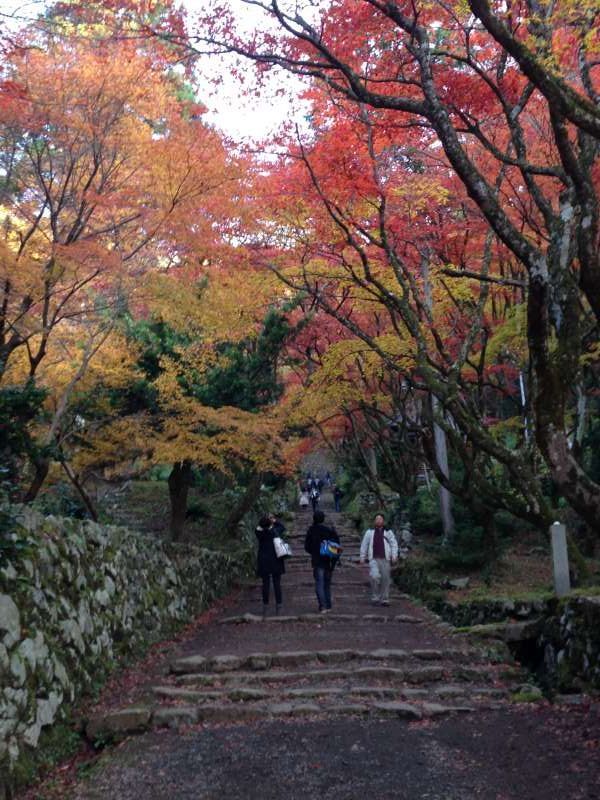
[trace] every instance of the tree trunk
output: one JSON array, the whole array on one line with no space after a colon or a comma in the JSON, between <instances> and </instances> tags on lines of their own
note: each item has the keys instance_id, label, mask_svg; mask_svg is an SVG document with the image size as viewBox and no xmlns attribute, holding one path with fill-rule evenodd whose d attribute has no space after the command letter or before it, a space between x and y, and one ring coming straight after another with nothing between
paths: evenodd
<instances>
[{"instance_id":1,"label":"tree trunk","mask_svg":"<svg viewBox=\"0 0 600 800\"><path fill-rule=\"evenodd\" d=\"M35 499L45 481L49 471L50 465L50 459L41 457L34 459L33 463L35 470L33 479L27 491L22 498L22 503L29 503L34 501Z\"/></svg>"},{"instance_id":2,"label":"tree trunk","mask_svg":"<svg viewBox=\"0 0 600 800\"><path fill-rule=\"evenodd\" d=\"M231 510L223 525L224 534L234 536L238 525L243 518L251 509L259 495L262 481L262 473L257 472L252 475L244 493L237 505Z\"/></svg>"},{"instance_id":3,"label":"tree trunk","mask_svg":"<svg viewBox=\"0 0 600 800\"><path fill-rule=\"evenodd\" d=\"M439 402L436 397L432 395L432 411L435 454L436 460L440 470L448 480L450 476L448 460L447 441L445 432L435 421L435 415L439 408ZM452 511L452 497L450 492L444 485L440 484L439 489L439 503L443 529L443 537L442 544L446 546L451 544L454 534L454 521Z\"/></svg>"},{"instance_id":4,"label":"tree trunk","mask_svg":"<svg viewBox=\"0 0 600 800\"><path fill-rule=\"evenodd\" d=\"M431 394L431 403L435 453L435 457L440 470L448 480L450 476L448 458L447 441L445 431L435 422L436 414L440 409L440 403L437 397ZM450 492L444 485L440 484L439 489L439 504L443 530L443 537L442 544L447 546L451 543L454 533L454 521L452 511L452 498ZM420 265L425 303L429 310L433 310L433 297L431 287L429 265L429 255L425 253L422 257Z\"/></svg>"},{"instance_id":5,"label":"tree trunk","mask_svg":"<svg viewBox=\"0 0 600 800\"><path fill-rule=\"evenodd\" d=\"M536 440L558 490L571 506L592 529L597 530L600 517L600 486L589 477L579 463L570 445L565 428L567 398L573 386L577 386L580 378L579 355L580 326L579 321L579 296L573 291L572 303L563 302L562 308L564 316L561 327L557 334L557 346L555 352L551 352L549 346L548 298L549 290L547 284L540 280L531 282L528 299L528 339L536 383L535 403L536 421Z\"/></svg>"},{"instance_id":6,"label":"tree trunk","mask_svg":"<svg viewBox=\"0 0 600 800\"><path fill-rule=\"evenodd\" d=\"M377 460L376 451L374 447L370 447L366 449L366 458L369 465L369 469L375 480L377 483L378 473Z\"/></svg>"},{"instance_id":7,"label":"tree trunk","mask_svg":"<svg viewBox=\"0 0 600 800\"><path fill-rule=\"evenodd\" d=\"M190 461L185 460L180 462L175 463L168 479L171 515L170 516L170 528L171 540L175 542L180 540L182 536L185 524L187 509L187 500L192 474L192 465Z\"/></svg>"},{"instance_id":8,"label":"tree trunk","mask_svg":"<svg viewBox=\"0 0 600 800\"><path fill-rule=\"evenodd\" d=\"M81 497L92 519L96 522L98 521L98 515L89 495L88 495L83 486L67 462L63 460L61 464L67 476Z\"/></svg>"}]
</instances>

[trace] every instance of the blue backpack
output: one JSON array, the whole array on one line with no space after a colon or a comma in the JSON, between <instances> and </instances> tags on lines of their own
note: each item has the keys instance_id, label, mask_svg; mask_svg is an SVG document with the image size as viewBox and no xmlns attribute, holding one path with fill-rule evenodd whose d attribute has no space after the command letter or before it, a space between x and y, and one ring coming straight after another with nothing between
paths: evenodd
<instances>
[{"instance_id":1,"label":"blue backpack","mask_svg":"<svg viewBox=\"0 0 600 800\"><path fill-rule=\"evenodd\" d=\"M339 543L331 540L322 540L320 546L320 555L325 557L334 558L338 558L341 554L343 549Z\"/></svg>"}]
</instances>

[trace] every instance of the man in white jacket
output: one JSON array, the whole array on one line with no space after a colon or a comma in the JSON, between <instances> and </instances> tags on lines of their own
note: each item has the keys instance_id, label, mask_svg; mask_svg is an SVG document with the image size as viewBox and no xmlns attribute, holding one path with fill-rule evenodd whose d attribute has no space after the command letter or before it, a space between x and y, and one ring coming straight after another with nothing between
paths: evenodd
<instances>
[{"instance_id":1,"label":"man in white jacket","mask_svg":"<svg viewBox=\"0 0 600 800\"><path fill-rule=\"evenodd\" d=\"M391 574L391 565L396 563L398 558L398 544L393 531L386 529L383 515L376 515L373 528L368 529L365 533L361 544L360 555L360 562L364 563L367 559L369 563L373 603L388 606Z\"/></svg>"}]
</instances>

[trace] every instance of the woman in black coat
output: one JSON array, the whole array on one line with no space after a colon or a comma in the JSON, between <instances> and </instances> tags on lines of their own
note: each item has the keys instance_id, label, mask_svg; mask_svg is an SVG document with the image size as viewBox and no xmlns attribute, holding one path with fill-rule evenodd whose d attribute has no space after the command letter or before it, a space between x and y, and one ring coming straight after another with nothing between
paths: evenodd
<instances>
[{"instance_id":1,"label":"woman in black coat","mask_svg":"<svg viewBox=\"0 0 600 800\"><path fill-rule=\"evenodd\" d=\"M276 614L279 614L282 603L281 576L285 571L284 559L277 557L274 546L273 539L280 535L268 517L263 517L255 531L258 542L257 565L257 573L262 579L263 618L266 617L269 602L270 582L273 582L276 606Z\"/></svg>"}]
</instances>

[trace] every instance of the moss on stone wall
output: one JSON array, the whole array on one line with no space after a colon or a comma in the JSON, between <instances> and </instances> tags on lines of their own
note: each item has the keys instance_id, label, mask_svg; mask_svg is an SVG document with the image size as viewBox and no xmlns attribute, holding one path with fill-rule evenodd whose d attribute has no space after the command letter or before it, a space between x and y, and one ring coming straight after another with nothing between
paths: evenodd
<instances>
[{"instance_id":1,"label":"moss on stone wall","mask_svg":"<svg viewBox=\"0 0 600 800\"><path fill-rule=\"evenodd\" d=\"M250 570L249 552L233 556L200 548L169 545L123 528L103 526L87 521L42 516L22 507L3 537L15 545L8 550L13 554L0 565L0 775L13 775L27 757L27 751L37 746L42 730L63 718L83 694L97 688L120 659L129 657L194 617Z\"/></svg>"},{"instance_id":2,"label":"moss on stone wall","mask_svg":"<svg viewBox=\"0 0 600 800\"><path fill-rule=\"evenodd\" d=\"M495 637L506 640L516 652L521 639L528 642L528 659L531 667L534 662L541 681L550 693L586 690L600 691L600 596L581 596L574 594L560 600L551 594L535 597L489 597L453 602L448 601L428 571L428 562L412 559L395 578L402 590L422 600L445 621L464 632L469 632L480 637Z\"/></svg>"}]
</instances>

